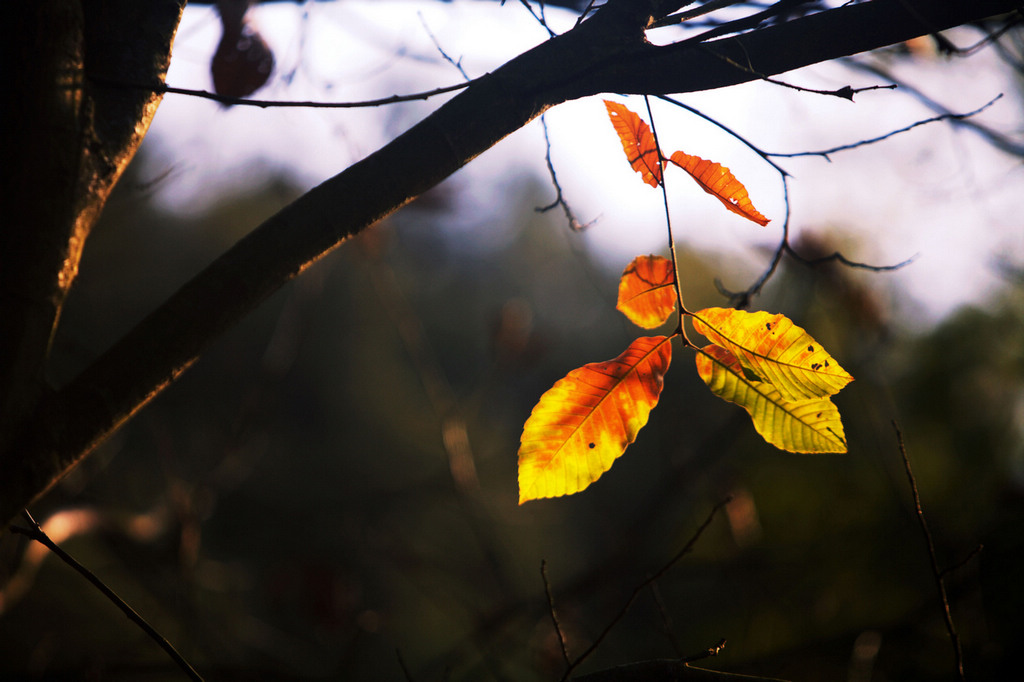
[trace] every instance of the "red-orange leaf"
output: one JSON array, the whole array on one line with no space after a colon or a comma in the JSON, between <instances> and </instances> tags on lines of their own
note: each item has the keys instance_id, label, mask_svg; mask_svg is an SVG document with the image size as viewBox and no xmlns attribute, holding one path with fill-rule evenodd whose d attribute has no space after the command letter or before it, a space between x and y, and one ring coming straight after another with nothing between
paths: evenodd
<instances>
[{"instance_id":1,"label":"red-orange leaf","mask_svg":"<svg viewBox=\"0 0 1024 682\"><path fill-rule=\"evenodd\" d=\"M619 137L628 161L633 169L641 175L644 182L654 187L658 187L662 177L662 170L660 156L652 132L646 123L636 114L620 103L604 100L609 117Z\"/></svg>"},{"instance_id":2,"label":"red-orange leaf","mask_svg":"<svg viewBox=\"0 0 1024 682\"><path fill-rule=\"evenodd\" d=\"M671 261L659 256L637 256L624 270L619 283L617 309L624 314L635 324L646 329L652 329L663 325L675 309L676 297L674 272Z\"/></svg>"},{"instance_id":3,"label":"red-orange leaf","mask_svg":"<svg viewBox=\"0 0 1024 682\"><path fill-rule=\"evenodd\" d=\"M663 386L663 377L671 362L671 336L639 337L618 357L611 361L588 364L569 373L543 395L524 426L519 453L519 503L535 499L573 494L584 489L603 474L635 439L638 432L646 423L650 412L657 403Z\"/></svg>"},{"instance_id":4,"label":"red-orange leaf","mask_svg":"<svg viewBox=\"0 0 1024 682\"><path fill-rule=\"evenodd\" d=\"M731 211L763 226L770 221L755 209L743 184L739 182L727 168L717 163L677 151L670 156L670 161L687 171L704 190L717 198Z\"/></svg>"}]
</instances>

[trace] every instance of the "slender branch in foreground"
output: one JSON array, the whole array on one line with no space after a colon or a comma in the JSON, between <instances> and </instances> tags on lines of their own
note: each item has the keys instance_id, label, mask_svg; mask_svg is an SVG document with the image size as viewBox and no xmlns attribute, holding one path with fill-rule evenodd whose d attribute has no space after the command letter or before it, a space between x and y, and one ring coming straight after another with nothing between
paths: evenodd
<instances>
[{"instance_id":1,"label":"slender branch in foreground","mask_svg":"<svg viewBox=\"0 0 1024 682\"><path fill-rule=\"evenodd\" d=\"M902 432L898 424L893 420L893 426L895 430L899 449L912 493L917 517L926 543L932 571L939 594L945 624L954 652L954 656L959 680L965 680L962 647L952 619L943 574L938 565L934 544L921 504L915 477L912 470L906 450Z\"/></svg>"},{"instance_id":2,"label":"slender branch in foreground","mask_svg":"<svg viewBox=\"0 0 1024 682\"><path fill-rule=\"evenodd\" d=\"M274 100L263 100L223 95L203 90L175 87L160 83L144 84L123 82L91 75L90 81L97 86L127 90L146 91L162 94L176 94L211 100L227 106L250 106L262 108L292 108L337 109L370 108L405 102L426 100L436 96L464 89L473 83L476 79L462 83L405 95L393 95L389 97L361 101L337 102Z\"/></svg>"},{"instance_id":3,"label":"slender branch in foreground","mask_svg":"<svg viewBox=\"0 0 1024 682\"><path fill-rule=\"evenodd\" d=\"M660 569L636 586L624 605L590 646L570 664L561 680L565 682L579 665L596 650L615 626L619 623L629 610L642 590L660 578L666 573L680 560L693 549L696 543L721 509L732 501L732 497L728 496L717 504L713 508L707 517L687 543L667 562Z\"/></svg>"},{"instance_id":4,"label":"slender branch in foreground","mask_svg":"<svg viewBox=\"0 0 1024 682\"><path fill-rule=\"evenodd\" d=\"M44 545L59 558L85 578L124 613L126 617L134 623L159 645L187 676L194 681L202 682L203 678L197 672L165 638L100 579L51 540L27 510L21 514L29 524L28 529L12 525L8 528L13 532L27 537Z\"/></svg>"},{"instance_id":5,"label":"slender branch in foreground","mask_svg":"<svg viewBox=\"0 0 1024 682\"><path fill-rule=\"evenodd\" d=\"M560 624L555 607L553 595L547 573L546 560L542 560L541 565L541 574L548 603L549 612L552 620L556 635L559 641L561 652L564 660L567 666L571 666L571 663L567 648L566 638Z\"/></svg>"}]
</instances>

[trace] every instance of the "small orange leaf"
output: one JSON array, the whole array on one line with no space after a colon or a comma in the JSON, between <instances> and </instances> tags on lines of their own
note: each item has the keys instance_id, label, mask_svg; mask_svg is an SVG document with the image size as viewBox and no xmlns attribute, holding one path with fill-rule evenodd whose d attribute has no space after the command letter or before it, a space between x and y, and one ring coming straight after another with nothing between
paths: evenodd
<instances>
[{"instance_id":1,"label":"small orange leaf","mask_svg":"<svg viewBox=\"0 0 1024 682\"><path fill-rule=\"evenodd\" d=\"M717 198L731 211L763 226L770 221L755 209L743 184L737 180L727 168L717 163L678 151L672 154L670 161L684 170L707 192Z\"/></svg>"},{"instance_id":2,"label":"small orange leaf","mask_svg":"<svg viewBox=\"0 0 1024 682\"><path fill-rule=\"evenodd\" d=\"M853 379L826 350L805 331L783 315L764 312L749 312L726 308L708 308L692 314L695 329L714 343L725 347L736 357L743 367L758 378L775 386L786 400L797 400L826 397L837 393Z\"/></svg>"},{"instance_id":3,"label":"small orange leaf","mask_svg":"<svg viewBox=\"0 0 1024 682\"><path fill-rule=\"evenodd\" d=\"M624 270L619 283L617 309L625 315L635 324L646 329L653 329L664 324L675 309L676 300L675 279L671 260L658 256L637 256Z\"/></svg>"},{"instance_id":4,"label":"small orange leaf","mask_svg":"<svg viewBox=\"0 0 1024 682\"><path fill-rule=\"evenodd\" d=\"M646 122L624 105L608 100L604 100L609 117L619 137L628 161L633 169L641 175L644 182L656 188L660 185L662 174L661 158L652 133Z\"/></svg>"},{"instance_id":5,"label":"small orange leaf","mask_svg":"<svg viewBox=\"0 0 1024 682\"><path fill-rule=\"evenodd\" d=\"M793 400L786 399L773 384L753 378L746 372L739 359L728 350L711 343L697 352L696 363L698 372L713 394L746 410L752 419L755 428L765 441L782 450L799 453L846 453L847 445L838 409L828 397Z\"/></svg>"},{"instance_id":6,"label":"small orange leaf","mask_svg":"<svg viewBox=\"0 0 1024 682\"><path fill-rule=\"evenodd\" d=\"M671 361L671 336L639 337L619 356L611 361L588 364L571 372L543 394L524 426L518 458L519 504L529 500L573 494L584 489L603 474L634 440L658 401L663 385L663 378Z\"/></svg>"}]
</instances>

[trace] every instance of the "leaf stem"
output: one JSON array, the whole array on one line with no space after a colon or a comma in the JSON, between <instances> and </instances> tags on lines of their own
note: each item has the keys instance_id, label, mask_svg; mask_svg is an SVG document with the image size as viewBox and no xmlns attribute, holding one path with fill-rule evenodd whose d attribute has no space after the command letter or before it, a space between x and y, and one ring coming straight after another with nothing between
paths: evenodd
<instances>
[{"instance_id":1,"label":"leaf stem","mask_svg":"<svg viewBox=\"0 0 1024 682\"><path fill-rule=\"evenodd\" d=\"M667 231L668 243L673 269L673 276L679 312L679 319L678 326L674 333L681 338L685 346L696 348L687 335L683 322L684 316L693 314L685 307L682 294L677 255L667 194L667 188L665 178L665 157L662 155L649 97L644 94L644 99L658 156L658 161L662 171L659 184L662 192Z\"/></svg>"}]
</instances>

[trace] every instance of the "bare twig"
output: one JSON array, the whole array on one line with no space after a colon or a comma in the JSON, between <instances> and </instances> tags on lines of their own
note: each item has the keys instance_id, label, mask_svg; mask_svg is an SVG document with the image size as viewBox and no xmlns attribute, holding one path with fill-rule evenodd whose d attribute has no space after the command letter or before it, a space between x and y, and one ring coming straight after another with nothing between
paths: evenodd
<instances>
[{"instance_id":1,"label":"bare twig","mask_svg":"<svg viewBox=\"0 0 1024 682\"><path fill-rule=\"evenodd\" d=\"M951 616L949 603L942 572L938 566L933 539L928 526L921 504L915 477L912 470L906 450L902 432L898 424L892 421L896 433L898 446L902 458L914 501L915 511L926 543L933 575L938 590L946 628L954 651L954 656L959 680L965 680L962 647Z\"/></svg>"},{"instance_id":2,"label":"bare twig","mask_svg":"<svg viewBox=\"0 0 1024 682\"><path fill-rule=\"evenodd\" d=\"M868 270L874 272L885 272L898 270L910 264L917 258L916 254L900 262L889 265L876 265L850 260L841 253L837 251L825 256L814 258L806 258L795 252L791 246L787 242L785 245L785 251L800 263L810 266L815 266L830 262L838 262L850 268Z\"/></svg>"},{"instance_id":3,"label":"bare twig","mask_svg":"<svg viewBox=\"0 0 1024 682\"><path fill-rule=\"evenodd\" d=\"M943 121L959 121L977 115L990 107L1004 95L999 94L987 103L972 111L965 113L956 113L948 112L926 119L920 120L906 126L875 137L823 150L806 152L782 153L768 153L769 156L781 158L791 158L811 156L820 156L828 160L830 154L857 148L886 140L898 134L906 132L923 125Z\"/></svg>"},{"instance_id":4,"label":"bare twig","mask_svg":"<svg viewBox=\"0 0 1024 682\"><path fill-rule=\"evenodd\" d=\"M829 90L816 89L789 83L776 79L765 77L762 80L769 83L801 92L837 97L843 99L853 102L855 95L861 92L876 90L891 90L896 89L896 85L876 85L857 88L847 85L837 89Z\"/></svg>"},{"instance_id":5,"label":"bare twig","mask_svg":"<svg viewBox=\"0 0 1024 682\"><path fill-rule=\"evenodd\" d=\"M587 16L594 8L596 0L589 0L588 4L580 14L577 20L574 25L574 28L578 26L585 20Z\"/></svg>"},{"instance_id":6,"label":"bare twig","mask_svg":"<svg viewBox=\"0 0 1024 682\"><path fill-rule=\"evenodd\" d=\"M659 612L662 622L662 626L666 636L675 651L676 655L682 656L682 648L676 638L672 625L672 619L657 583L652 583L650 586L652 595Z\"/></svg>"},{"instance_id":7,"label":"bare twig","mask_svg":"<svg viewBox=\"0 0 1024 682\"><path fill-rule=\"evenodd\" d=\"M577 682L786 682L780 679L731 673L690 666L684 661L674 659L633 662L573 678Z\"/></svg>"},{"instance_id":8,"label":"bare twig","mask_svg":"<svg viewBox=\"0 0 1024 682\"><path fill-rule=\"evenodd\" d=\"M549 580L547 575L546 560L542 560L541 565L541 574L545 589L549 611L558 640L563 658L567 666L571 666L571 662L569 656L567 648L566 638L559 622L556 610Z\"/></svg>"},{"instance_id":9,"label":"bare twig","mask_svg":"<svg viewBox=\"0 0 1024 682\"><path fill-rule=\"evenodd\" d=\"M653 24L652 28L657 28L684 23L689 20L718 10L729 6L746 2L746 0L711 0L693 9L687 11L669 15L657 21Z\"/></svg>"},{"instance_id":10,"label":"bare twig","mask_svg":"<svg viewBox=\"0 0 1024 682\"><path fill-rule=\"evenodd\" d=\"M405 679L408 682L414 682L414 679L411 674L405 662L400 650L396 648L396 657Z\"/></svg>"},{"instance_id":11,"label":"bare twig","mask_svg":"<svg viewBox=\"0 0 1024 682\"><path fill-rule=\"evenodd\" d=\"M958 570L963 567L982 552L984 548L984 545L980 544L973 549L962 559L957 563L942 570L941 575L943 579L948 575Z\"/></svg>"},{"instance_id":12,"label":"bare twig","mask_svg":"<svg viewBox=\"0 0 1024 682\"><path fill-rule=\"evenodd\" d=\"M551 144L545 115L541 114L540 120L544 136L546 148L545 160L552 183L556 191L556 196L553 202L541 207L535 207L535 212L544 213L560 206L568 221L570 229L577 232L582 231L594 224L596 219L585 224L579 221L566 201L551 158Z\"/></svg>"},{"instance_id":13,"label":"bare twig","mask_svg":"<svg viewBox=\"0 0 1024 682\"><path fill-rule=\"evenodd\" d=\"M23 518L29 523L29 527L8 526L12 532L25 536L44 545L59 558L85 578L124 613L126 617L134 623L159 645L187 676L194 681L202 682L203 678L198 673L165 638L100 579L51 540L27 510L22 512Z\"/></svg>"},{"instance_id":14,"label":"bare twig","mask_svg":"<svg viewBox=\"0 0 1024 682\"><path fill-rule=\"evenodd\" d=\"M689 553L720 510L732 500L731 495L715 505L707 517L687 543L667 562L660 569L636 586L624 605L590 646L582 654L572 661L561 680L565 682L576 668L597 649L614 627L619 623L629 610L642 590L665 574L684 556Z\"/></svg>"},{"instance_id":15,"label":"bare twig","mask_svg":"<svg viewBox=\"0 0 1024 682\"><path fill-rule=\"evenodd\" d=\"M89 78L95 85L117 89L146 91L164 94L175 94L195 97L233 106L252 106L262 108L293 108L338 109L369 108L411 101L425 100L435 96L464 89L479 79L471 80L467 82L406 95L394 95L389 97L371 100L344 102L299 101L281 100L260 100L228 96L202 90L174 87L159 83L144 84L124 82L93 76Z\"/></svg>"},{"instance_id":16,"label":"bare twig","mask_svg":"<svg viewBox=\"0 0 1024 682\"><path fill-rule=\"evenodd\" d=\"M894 84L902 91L911 95L926 107L947 118L953 125L965 127L977 133L996 148L1018 157L1024 157L1024 144L1013 139L966 116L957 116L946 107L927 95L921 90L889 73L880 67L860 60L845 58L840 61L848 67L866 72L885 79Z\"/></svg>"},{"instance_id":17,"label":"bare twig","mask_svg":"<svg viewBox=\"0 0 1024 682\"><path fill-rule=\"evenodd\" d=\"M440 54L444 59L458 70L467 82L472 80L464 69L461 64L461 58L457 61L453 60L441 46L436 37L430 29L426 21L421 12L418 12L418 17L422 26Z\"/></svg>"},{"instance_id":18,"label":"bare twig","mask_svg":"<svg viewBox=\"0 0 1024 682\"><path fill-rule=\"evenodd\" d=\"M548 32L549 36L553 38L557 35L548 25L546 21L544 0L539 0L539 12L534 10L528 0L520 0L520 2L530 13L539 24Z\"/></svg>"}]
</instances>

